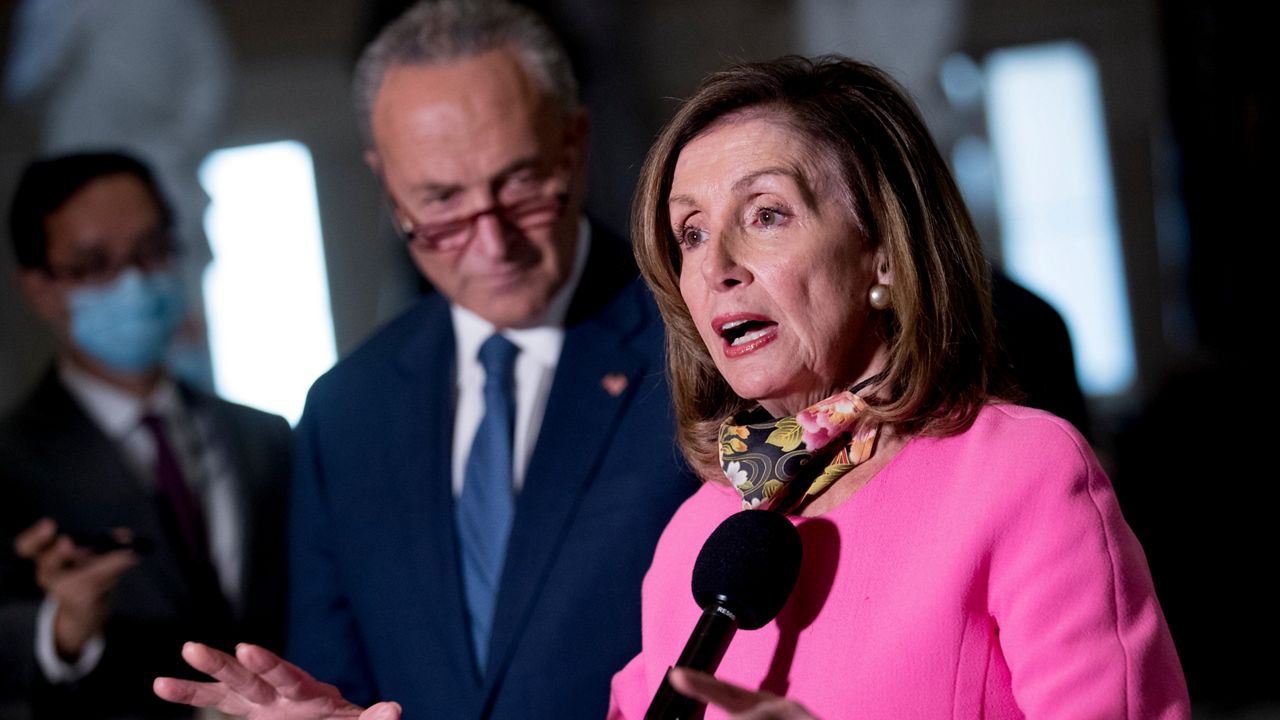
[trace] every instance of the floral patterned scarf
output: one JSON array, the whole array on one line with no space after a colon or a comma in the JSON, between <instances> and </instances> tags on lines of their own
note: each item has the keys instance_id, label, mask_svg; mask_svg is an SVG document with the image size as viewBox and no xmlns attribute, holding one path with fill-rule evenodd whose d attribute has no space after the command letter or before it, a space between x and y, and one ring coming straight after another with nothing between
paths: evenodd
<instances>
[{"instance_id":1,"label":"floral patterned scarf","mask_svg":"<svg viewBox=\"0 0 1280 720\"><path fill-rule=\"evenodd\" d=\"M812 405L793 417L774 419L761 408L743 412L725 420L719 429L719 453L721 465L728 480L743 495L743 509L762 508L785 513L795 511L805 502L824 491L835 481L872 455L879 428L879 423L859 425L858 418L868 404L856 393L877 377Z\"/></svg>"}]
</instances>

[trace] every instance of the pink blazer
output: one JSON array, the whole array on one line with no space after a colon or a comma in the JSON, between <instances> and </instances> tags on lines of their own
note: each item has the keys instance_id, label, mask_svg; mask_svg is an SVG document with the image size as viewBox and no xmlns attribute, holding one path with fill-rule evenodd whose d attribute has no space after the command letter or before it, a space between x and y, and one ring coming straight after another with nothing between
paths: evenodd
<instances>
[{"instance_id":1,"label":"pink blazer","mask_svg":"<svg viewBox=\"0 0 1280 720\"><path fill-rule=\"evenodd\" d=\"M948 438L913 438L868 485L834 510L818 518L795 519L804 543L804 560L797 588L776 620L758 631L739 631L717 673L721 679L791 697L821 718L1131 718L1135 720L1189 717L1189 703L1181 667L1155 594L1143 552L1120 513L1112 487L1086 442L1067 422L1040 411L1009 405L985 407L969 431ZM676 660L700 613L689 591L692 567L701 545L721 520L741 508L735 492L723 485L707 484L683 505L665 529L643 587L643 650L613 679L610 718L641 718L668 667ZM712 707L706 718L725 717Z\"/></svg>"}]
</instances>

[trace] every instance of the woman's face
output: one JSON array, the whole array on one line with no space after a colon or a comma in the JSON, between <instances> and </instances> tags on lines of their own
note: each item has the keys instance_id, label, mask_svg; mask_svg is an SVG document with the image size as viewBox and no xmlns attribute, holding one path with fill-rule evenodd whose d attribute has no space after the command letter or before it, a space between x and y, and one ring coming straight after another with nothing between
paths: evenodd
<instances>
[{"instance_id":1,"label":"woman's face","mask_svg":"<svg viewBox=\"0 0 1280 720\"><path fill-rule=\"evenodd\" d=\"M891 281L880 253L869 249L834 171L827 170L819 149L777 120L760 116L718 121L685 146L678 156L667 206L682 256L680 288L692 318L720 373L739 396L757 400L774 416L794 414L833 392L882 370L887 350L877 336L867 296L872 284Z\"/></svg>"}]
</instances>

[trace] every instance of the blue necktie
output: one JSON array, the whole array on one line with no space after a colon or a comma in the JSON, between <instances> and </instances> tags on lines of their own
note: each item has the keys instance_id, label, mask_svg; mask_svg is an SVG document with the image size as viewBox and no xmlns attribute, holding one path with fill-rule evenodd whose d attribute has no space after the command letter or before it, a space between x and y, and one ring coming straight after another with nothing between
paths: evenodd
<instances>
[{"instance_id":1,"label":"blue necktie","mask_svg":"<svg viewBox=\"0 0 1280 720\"><path fill-rule=\"evenodd\" d=\"M515 358L520 349L500 335L496 334L486 340L479 350L478 358L485 372L483 394L485 410L471 446L464 472L464 484L455 509L466 601L470 615L471 636L479 669L483 675L497 594L514 512L512 445L515 410L513 372Z\"/></svg>"}]
</instances>

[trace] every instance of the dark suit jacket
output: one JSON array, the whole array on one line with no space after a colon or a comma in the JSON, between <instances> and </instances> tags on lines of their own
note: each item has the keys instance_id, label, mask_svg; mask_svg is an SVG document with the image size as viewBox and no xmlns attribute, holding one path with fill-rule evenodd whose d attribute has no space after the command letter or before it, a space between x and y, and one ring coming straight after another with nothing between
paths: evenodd
<instances>
[{"instance_id":1,"label":"dark suit jacket","mask_svg":"<svg viewBox=\"0 0 1280 720\"><path fill-rule=\"evenodd\" d=\"M517 504L484 677L474 671L462 593L452 510L451 469L455 350L449 306L438 294L426 297L314 384L300 427L292 521L290 657L319 678L336 683L352 700L394 699L402 704L408 718L599 718L606 712L610 679L640 648L640 585L661 530L679 503L696 488L673 443L673 421L664 373L662 326L648 290L638 281L625 243L596 232L588 263L566 320L565 339L538 438Z\"/></svg>"},{"instance_id":2,"label":"dark suit jacket","mask_svg":"<svg viewBox=\"0 0 1280 720\"><path fill-rule=\"evenodd\" d=\"M1016 399L1019 403L1046 410L1071 422L1086 438L1090 438L1091 431L1085 399L1078 382L1070 334L1063 318L1049 303L1017 283L998 269L993 269L993 309L997 324L1000 347L999 363L1023 395Z\"/></svg>"},{"instance_id":3,"label":"dark suit jacket","mask_svg":"<svg viewBox=\"0 0 1280 720\"><path fill-rule=\"evenodd\" d=\"M155 502L129 468L115 444L90 419L51 370L28 399L0 424L0 566L0 697L20 695L31 699L36 717L81 718L182 716L190 710L158 701L151 692L151 680L158 674L186 674L179 653L182 641L201 637L227 645L224 634L281 647L286 599L284 529L291 433L287 423L281 418L181 388L189 408L211 419L216 442L221 442L233 466L244 516L244 613L229 630L223 623L215 635L206 616L196 608L190 571L181 565L163 530ZM34 658L35 616L41 597L29 563L18 562L11 551L14 536L44 515L51 517L66 531L96 531L123 525L154 541L154 550L123 576L112 597L103 658L96 669L73 687L51 687L45 682Z\"/></svg>"}]
</instances>

